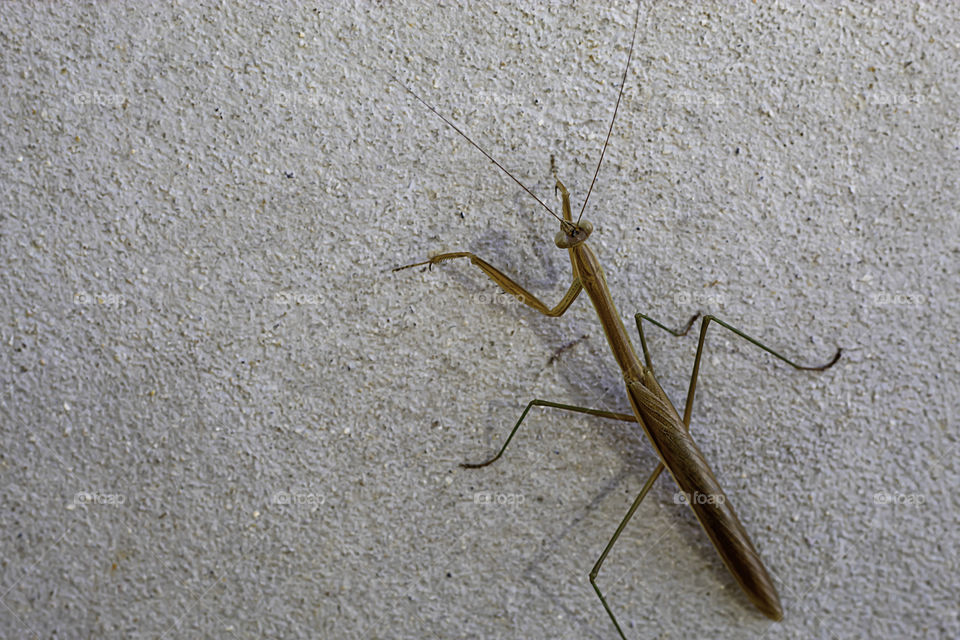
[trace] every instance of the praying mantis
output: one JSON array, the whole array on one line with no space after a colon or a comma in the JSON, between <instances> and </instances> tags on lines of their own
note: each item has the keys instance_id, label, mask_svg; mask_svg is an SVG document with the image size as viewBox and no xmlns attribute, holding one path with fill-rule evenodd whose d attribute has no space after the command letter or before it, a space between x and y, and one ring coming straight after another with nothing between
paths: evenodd
<instances>
[{"instance_id":1,"label":"praying mantis","mask_svg":"<svg viewBox=\"0 0 960 640\"><path fill-rule=\"evenodd\" d=\"M682 418L656 379L643 328L644 320L679 337L687 334L700 314L694 315L683 330L673 330L640 312L634 316L644 358L638 357L625 326L615 306L599 260L587 242L594 226L582 218L600 171L622 99L633 54L640 14L638 1L630 46L612 118L592 180L578 216L573 218L569 192L555 174L555 192L560 194L562 218L482 147L414 91L391 75L394 81L485 156L559 222L560 228L554 239L555 246L568 251L573 280L563 297L553 308L544 303L517 282L475 254L465 251L437 254L427 260L395 268L394 271L466 258L504 291L539 313L552 318L562 316L584 290L590 298L615 360L622 373L631 413L612 412L534 399L526 407L496 455L482 462L460 464L467 469L490 465L501 457L532 407L539 406L635 423L641 427L660 459L589 573L589 581L621 638L626 637L597 582L600 569L617 540L660 474L666 469L685 496L706 496L705 500L686 500L723 562L751 602L769 619L780 620L783 614L776 588L751 540L689 430L698 374L708 327L712 321L753 344L797 370L822 371L834 365L841 357L840 348L828 363L818 366L801 366L712 314L702 317L698 344Z\"/></svg>"}]
</instances>

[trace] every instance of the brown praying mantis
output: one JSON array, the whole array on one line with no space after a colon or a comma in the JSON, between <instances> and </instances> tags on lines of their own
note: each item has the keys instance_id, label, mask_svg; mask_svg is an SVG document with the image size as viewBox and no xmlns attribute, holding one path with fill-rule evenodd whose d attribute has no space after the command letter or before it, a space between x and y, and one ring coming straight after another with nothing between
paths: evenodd
<instances>
[{"instance_id":1,"label":"brown praying mantis","mask_svg":"<svg viewBox=\"0 0 960 640\"><path fill-rule=\"evenodd\" d=\"M556 176L555 191L559 192L562 206L562 218L464 132L407 86L393 77L405 90L476 148L560 222L560 230L555 237L555 246L568 251L572 269L572 282L562 299L552 309L512 279L473 253L457 252L435 255L428 260L396 268L394 271L466 257L504 291L535 310L549 317L560 317L584 289L591 300L614 357L622 372L632 414L604 411L535 399L529 403L497 454L482 463L463 463L462 468L485 467L500 458L532 407L537 406L559 409L640 424L661 461L645 483L590 572L589 580L620 636L626 637L597 583L597 577L605 559L661 472L667 469L685 496L707 496L708 500L686 500L724 563L750 600L763 614L774 620L782 619L782 609L776 589L759 555L702 453L689 431L690 420L700 363L708 326L715 322L798 370L821 371L833 366L840 359L840 348L827 364L819 366L801 366L731 325L711 315L704 316L682 419L656 379L641 323L644 319L676 336L686 335L699 315L694 315L683 330L673 330L642 313L635 314L635 319L643 354L643 361L638 357L625 327L616 309L598 258L586 242L594 227L582 216L599 173L623 95L634 48L640 13L638 2L631 43L613 115L593 178L577 219L573 220L569 192Z\"/></svg>"}]
</instances>

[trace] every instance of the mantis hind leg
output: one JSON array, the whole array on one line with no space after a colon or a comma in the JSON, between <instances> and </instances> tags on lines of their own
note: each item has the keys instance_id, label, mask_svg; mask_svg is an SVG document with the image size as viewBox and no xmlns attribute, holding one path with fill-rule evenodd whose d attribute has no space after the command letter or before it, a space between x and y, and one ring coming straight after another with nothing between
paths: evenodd
<instances>
[{"instance_id":1,"label":"mantis hind leg","mask_svg":"<svg viewBox=\"0 0 960 640\"><path fill-rule=\"evenodd\" d=\"M602 565L612 548L656 480L664 469L661 461L646 482L604 549L600 557L589 574L589 579L603 606L621 637L626 639L614 614L608 604L596 581L597 576ZM486 466L499 459L531 409L536 406L558 409L629 422L636 422L637 418L632 414L618 413L563 404L536 399L529 402L497 454L482 463L461 463L460 467L469 468L478 468Z\"/></svg>"},{"instance_id":2,"label":"mantis hind leg","mask_svg":"<svg viewBox=\"0 0 960 640\"><path fill-rule=\"evenodd\" d=\"M627 640L615 616L607 602L596 581L600 569L612 548L656 480L664 469L664 465L661 461L648 479L609 541L589 574L589 580L599 599L622 639Z\"/></svg>"},{"instance_id":3,"label":"mantis hind leg","mask_svg":"<svg viewBox=\"0 0 960 640\"><path fill-rule=\"evenodd\" d=\"M707 328L712 320L717 323L797 369L802 370L822 371L832 366L839 360L841 353L840 348L828 364L817 366L808 366L800 365L778 353L740 330L713 316L708 315L703 318L693 372L687 396L683 419L684 427L689 428L693 400ZM589 580L621 638L626 638L615 616L596 582L599 571L610 551L656 480L665 468L662 461L651 474L604 549L589 575ZM643 314L635 314L636 321L645 360L646 366L652 370L652 364L646 343L641 321L644 319L678 337L686 335L700 314L694 315L683 329L674 330Z\"/></svg>"}]
</instances>

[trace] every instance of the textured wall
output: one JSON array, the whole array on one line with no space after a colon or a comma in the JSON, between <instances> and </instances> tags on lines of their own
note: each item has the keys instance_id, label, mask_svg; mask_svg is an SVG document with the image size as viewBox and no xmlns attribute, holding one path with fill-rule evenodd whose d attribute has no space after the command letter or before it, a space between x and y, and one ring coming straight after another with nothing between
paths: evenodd
<instances>
[{"instance_id":1,"label":"textured wall","mask_svg":"<svg viewBox=\"0 0 960 640\"><path fill-rule=\"evenodd\" d=\"M620 378L586 299L560 319L545 318L507 299L469 263L392 274L389 269L441 250L473 250L553 304L570 282L566 256L552 245L557 224L485 159L388 78L393 73L451 116L552 206L551 156L579 208L609 122L633 24L632 4L356 3L309 5L93 3L8 5L2 17L0 360L0 500L0 637L612 638L616 635L587 580L588 572L656 460L641 432L630 425L537 409L498 464L471 472L456 465L494 452L528 400L534 397L614 410L627 408ZM786 619L774 625L751 608L666 476L658 482L601 571L600 581L630 638L958 637L958 237L958 19L955 5L881 4L645 3L620 117L586 216L596 225L593 241L624 319L641 310L676 326L698 310L715 313L806 362L823 361L842 345L845 358L826 374L796 373L721 329L709 336L692 428L779 586ZM675 339L652 333L649 345L666 391L681 405L697 339Z\"/></svg>"}]
</instances>

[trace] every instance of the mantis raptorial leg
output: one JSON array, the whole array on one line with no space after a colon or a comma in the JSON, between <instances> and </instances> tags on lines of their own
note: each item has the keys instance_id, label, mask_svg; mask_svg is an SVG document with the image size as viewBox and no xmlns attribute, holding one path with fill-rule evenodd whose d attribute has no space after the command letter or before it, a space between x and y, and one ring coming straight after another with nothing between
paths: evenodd
<instances>
[{"instance_id":1,"label":"mantis raptorial leg","mask_svg":"<svg viewBox=\"0 0 960 640\"><path fill-rule=\"evenodd\" d=\"M637 423L643 429L661 461L633 503L590 573L590 581L621 637L624 633L596 583L597 575L610 550L662 470L666 468L685 494L712 496L715 500L688 503L726 566L755 606L771 619L780 620L782 611L775 587L748 535L689 431L690 416L707 328L710 322L716 322L795 368L821 371L833 365L840 358L840 349L828 364L815 367L798 365L731 325L710 315L704 318L682 419L656 379L641 323L644 318L676 335L684 335L692 326L695 316L683 331L674 331L642 314L635 316L644 358L640 361L614 304L598 259L586 242L593 230L591 223L581 219L600 170L623 94L639 22L638 3L631 43L613 115L593 178L577 220L573 219L568 191L558 178L555 185L561 196L562 218L471 138L412 90L395 79L404 89L463 137L529 194L560 223L560 230L555 237L556 247L567 250L571 261L572 281L566 293L554 307L549 307L511 278L471 252L444 253L415 264L399 267L395 271L421 265L430 265L461 258L467 258L507 293L543 315L556 318L566 311L582 291L587 291L616 361L622 372L632 414L610 412L539 400L530 402L500 450L493 458L478 464L463 464L468 468L486 466L500 457L533 406L542 406Z\"/></svg>"}]
</instances>

